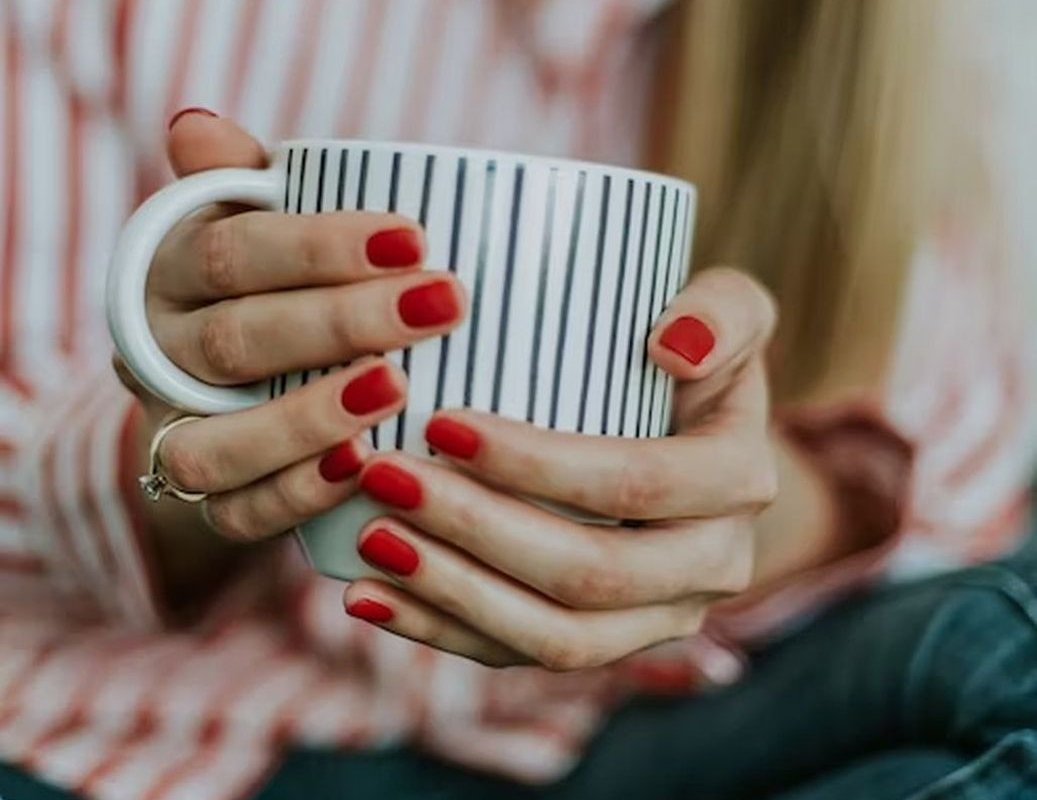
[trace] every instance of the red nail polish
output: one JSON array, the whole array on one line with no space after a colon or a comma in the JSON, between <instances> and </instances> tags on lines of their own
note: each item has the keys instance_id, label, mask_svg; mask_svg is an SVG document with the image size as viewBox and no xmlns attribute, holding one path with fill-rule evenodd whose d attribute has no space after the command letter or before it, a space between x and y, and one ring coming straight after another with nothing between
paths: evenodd
<instances>
[{"instance_id":1,"label":"red nail polish","mask_svg":"<svg viewBox=\"0 0 1037 800\"><path fill-rule=\"evenodd\" d=\"M378 528L364 538L359 548L360 555L372 566L402 576L413 575L419 564L419 556L412 546L386 529Z\"/></svg>"},{"instance_id":2,"label":"red nail polish","mask_svg":"<svg viewBox=\"0 0 1037 800\"><path fill-rule=\"evenodd\" d=\"M191 114L198 114L215 118L220 117L217 113L202 107L186 107L176 112L170 119L167 126L167 130L171 130L175 123L183 116Z\"/></svg>"},{"instance_id":3,"label":"red nail polish","mask_svg":"<svg viewBox=\"0 0 1037 800\"><path fill-rule=\"evenodd\" d=\"M715 344L715 338L709 327L695 316L684 316L671 323L663 332L659 340L661 345L681 356L694 365L700 364L713 349Z\"/></svg>"},{"instance_id":4,"label":"red nail polish","mask_svg":"<svg viewBox=\"0 0 1037 800\"><path fill-rule=\"evenodd\" d=\"M375 499L385 504L407 510L415 509L422 503L422 486L417 478L409 472L391 463L381 462L372 465L361 475L360 488Z\"/></svg>"},{"instance_id":5,"label":"red nail polish","mask_svg":"<svg viewBox=\"0 0 1037 800\"><path fill-rule=\"evenodd\" d=\"M461 312L453 285L446 281L437 281L412 288L402 293L398 301L398 309L401 317L408 326L417 328L439 326L455 320Z\"/></svg>"},{"instance_id":6,"label":"red nail polish","mask_svg":"<svg viewBox=\"0 0 1037 800\"><path fill-rule=\"evenodd\" d=\"M472 459L477 453L481 444L481 439L478 433L468 426L447 417L436 417L430 421L426 428L425 435L426 441L434 448L450 456L463 459Z\"/></svg>"},{"instance_id":7,"label":"red nail polish","mask_svg":"<svg viewBox=\"0 0 1037 800\"><path fill-rule=\"evenodd\" d=\"M319 472L326 481L334 483L343 481L358 473L364 464L352 443L347 441L338 445L326 453L319 462Z\"/></svg>"},{"instance_id":8,"label":"red nail polish","mask_svg":"<svg viewBox=\"0 0 1037 800\"><path fill-rule=\"evenodd\" d=\"M399 228L377 232L368 238L366 246L366 253L369 263L375 267L390 268L408 267L418 264L422 256L422 246L418 234L410 228Z\"/></svg>"},{"instance_id":9,"label":"red nail polish","mask_svg":"<svg viewBox=\"0 0 1037 800\"><path fill-rule=\"evenodd\" d=\"M378 624L391 622L395 615L393 609L378 601L368 598L362 598L346 605L345 609L347 614L365 621Z\"/></svg>"},{"instance_id":10,"label":"red nail polish","mask_svg":"<svg viewBox=\"0 0 1037 800\"><path fill-rule=\"evenodd\" d=\"M344 388L341 395L342 406L350 413L360 417L391 405L399 400L400 393L387 367L379 366L364 373L350 381Z\"/></svg>"}]
</instances>

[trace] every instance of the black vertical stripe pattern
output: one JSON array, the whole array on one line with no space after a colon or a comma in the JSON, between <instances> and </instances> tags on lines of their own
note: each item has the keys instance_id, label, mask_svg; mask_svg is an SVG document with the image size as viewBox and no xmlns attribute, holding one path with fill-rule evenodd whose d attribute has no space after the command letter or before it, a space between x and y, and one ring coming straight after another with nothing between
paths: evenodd
<instances>
[{"instance_id":1,"label":"black vertical stripe pattern","mask_svg":"<svg viewBox=\"0 0 1037 800\"><path fill-rule=\"evenodd\" d=\"M293 170L294 154L294 149L288 148L287 159L283 208L282 210L287 214L290 210L290 189ZM271 377L269 383L270 383L269 390L270 399L274 399L277 393L278 377Z\"/></svg>"},{"instance_id":2,"label":"black vertical stripe pattern","mask_svg":"<svg viewBox=\"0 0 1037 800\"><path fill-rule=\"evenodd\" d=\"M518 231L519 230L524 176L524 167L520 164L516 169L514 181L510 217L510 222L505 267L505 273L502 291L500 321L498 332L498 347L495 366L493 390L491 402L491 411L495 413L499 412L510 315L511 299Z\"/></svg>"},{"instance_id":3,"label":"black vertical stripe pattern","mask_svg":"<svg viewBox=\"0 0 1037 800\"><path fill-rule=\"evenodd\" d=\"M395 212L397 207L401 153L397 152L393 153L390 181L390 186L388 202L388 212Z\"/></svg>"},{"instance_id":4,"label":"black vertical stripe pattern","mask_svg":"<svg viewBox=\"0 0 1037 800\"><path fill-rule=\"evenodd\" d=\"M670 245L666 273L664 278L663 295L662 299L663 307L668 303L675 280L675 265L681 253L677 247L677 220L683 196L681 192L675 191L674 197L673 224L671 230ZM660 384L659 391L658 412L655 418L655 436L661 436L666 434L668 396L671 386L671 376L663 370L658 370L657 375Z\"/></svg>"},{"instance_id":5,"label":"black vertical stripe pattern","mask_svg":"<svg viewBox=\"0 0 1037 800\"><path fill-rule=\"evenodd\" d=\"M361 155L360 172L358 182L356 205L356 210L364 210L366 199L366 187L369 157L369 151L365 149Z\"/></svg>"},{"instance_id":6,"label":"black vertical stripe pattern","mask_svg":"<svg viewBox=\"0 0 1037 800\"><path fill-rule=\"evenodd\" d=\"M423 228L427 225L432 182L434 174L435 162L435 156L430 154L426 156L418 221Z\"/></svg>"},{"instance_id":7,"label":"black vertical stripe pattern","mask_svg":"<svg viewBox=\"0 0 1037 800\"><path fill-rule=\"evenodd\" d=\"M678 260L676 266L676 284L673 290L674 296L683 289L687 276L688 260L690 255L688 247L688 241L691 234L691 220L690 216L692 197L689 192L683 192L684 202L681 243ZM674 428L674 422L672 418L675 398L675 381L670 375L668 388L666 413L668 429L663 432L668 433Z\"/></svg>"},{"instance_id":8,"label":"black vertical stripe pattern","mask_svg":"<svg viewBox=\"0 0 1037 800\"><path fill-rule=\"evenodd\" d=\"M582 225L583 206L586 178L586 172L580 170L577 183L576 196L570 235L562 302L559 317L559 332L556 349L549 420L549 427L554 428L557 422L558 407L561 389L561 381L567 336L569 311L574 269L579 243L579 237Z\"/></svg>"},{"instance_id":9,"label":"black vertical stripe pattern","mask_svg":"<svg viewBox=\"0 0 1037 800\"><path fill-rule=\"evenodd\" d=\"M650 288L646 304L647 310L647 318L644 330L637 341L642 353L642 361L639 385L637 420L635 435L640 437L644 428L647 436L647 424L643 427L644 417L644 402L645 386L649 371L655 368L650 366L648 357L647 340L653 323L652 311L656 290L659 270L661 238L666 205L667 187L663 186L661 191L651 277Z\"/></svg>"},{"instance_id":10,"label":"black vertical stripe pattern","mask_svg":"<svg viewBox=\"0 0 1037 800\"><path fill-rule=\"evenodd\" d=\"M533 326L533 338L530 358L528 403L527 408L527 421L534 422L539 369L540 350L545 309L546 292L552 244L556 198L557 169L551 168L548 178L548 189L538 277L535 318Z\"/></svg>"},{"instance_id":11,"label":"black vertical stripe pattern","mask_svg":"<svg viewBox=\"0 0 1037 800\"><path fill-rule=\"evenodd\" d=\"M287 213L290 209L290 187L293 168L294 150L289 148L287 158L287 163L284 198L283 205L283 211Z\"/></svg>"},{"instance_id":12,"label":"black vertical stripe pattern","mask_svg":"<svg viewBox=\"0 0 1037 800\"><path fill-rule=\"evenodd\" d=\"M608 356L606 360L606 372L600 433L604 435L608 433L608 422L611 403L611 392L614 373L619 324L624 293L633 195L634 191L634 179L627 179L626 186L625 207L623 220L622 237L619 255L619 264L616 282L609 342Z\"/></svg>"},{"instance_id":13,"label":"black vertical stripe pattern","mask_svg":"<svg viewBox=\"0 0 1037 800\"><path fill-rule=\"evenodd\" d=\"M453 204L452 223L448 262L448 270L452 273L457 273L460 237L462 225L465 195L465 184L467 169L467 158L461 158L458 163ZM450 345L453 338L449 333L440 340L440 349L435 400L434 404L436 408L442 407L443 403Z\"/></svg>"},{"instance_id":14,"label":"black vertical stripe pattern","mask_svg":"<svg viewBox=\"0 0 1037 800\"><path fill-rule=\"evenodd\" d=\"M424 171L418 219L419 224L423 229L427 223L432 181L434 173L435 155L430 154L425 157ZM402 449L404 444L406 413L401 413L398 418L396 434L396 449ZM409 375L411 359L411 346L404 349L402 356L402 367L405 373Z\"/></svg>"},{"instance_id":15,"label":"black vertical stripe pattern","mask_svg":"<svg viewBox=\"0 0 1037 800\"><path fill-rule=\"evenodd\" d=\"M646 182L644 186L644 193L641 229L638 250L638 255L634 288L634 294L629 329L628 353L620 412L620 435L626 435L626 417L628 398L630 393L634 366L637 354L637 350L635 337L636 333L637 312L639 307L644 263L645 245L648 233L649 217L649 209L652 191L652 185Z\"/></svg>"},{"instance_id":16,"label":"black vertical stripe pattern","mask_svg":"<svg viewBox=\"0 0 1037 800\"><path fill-rule=\"evenodd\" d=\"M323 201L325 186L325 180L327 164L327 158L328 152L326 147L321 150L319 165L317 194L315 206L315 211L320 214L323 210Z\"/></svg>"},{"instance_id":17,"label":"black vertical stripe pattern","mask_svg":"<svg viewBox=\"0 0 1037 800\"><path fill-rule=\"evenodd\" d=\"M299 181L295 211L297 215L302 212L303 193L305 188L306 170L309 150L304 148L301 154L301 159L299 173Z\"/></svg>"},{"instance_id":18,"label":"black vertical stripe pattern","mask_svg":"<svg viewBox=\"0 0 1037 800\"><path fill-rule=\"evenodd\" d=\"M401 153L397 151L393 153L391 164L389 193L387 205L387 211L395 213L397 206L400 167L401 163ZM381 433L381 424L377 424L371 428L371 441L374 448L378 450ZM364 191L366 194L366 170L362 166L362 173L364 177L365 186ZM399 424L397 427L397 434L399 429ZM364 201L366 206L366 196Z\"/></svg>"},{"instance_id":19,"label":"black vertical stripe pattern","mask_svg":"<svg viewBox=\"0 0 1037 800\"><path fill-rule=\"evenodd\" d=\"M349 149L343 149L340 155L336 193L336 202L335 206L337 210L343 210L344 206L344 199L345 185L347 176L349 152Z\"/></svg>"},{"instance_id":20,"label":"black vertical stripe pattern","mask_svg":"<svg viewBox=\"0 0 1037 800\"><path fill-rule=\"evenodd\" d=\"M306 183L306 150L304 147L300 154L299 169L299 185L296 189L296 214L301 213L303 201L303 193ZM288 375L281 375L271 380L271 386L275 395L280 396L288 389ZM284 195L284 208L285 212L291 213L291 206L286 183ZM290 184L291 164L291 153L289 149L288 158L288 171Z\"/></svg>"},{"instance_id":21,"label":"black vertical stripe pattern","mask_svg":"<svg viewBox=\"0 0 1037 800\"><path fill-rule=\"evenodd\" d=\"M435 154L329 147L286 149L283 208L286 213L322 213L327 209L380 209L388 187L387 211L417 212L418 222L448 247L447 269L464 275L471 294L469 326L463 339L451 334L439 339L437 364L433 365L434 394L419 401L423 410L457 403L499 413L519 400L529 421L581 432L657 437L666 434L672 418L674 380L651 363L646 342L660 313L682 287L692 238L693 196L683 188L659 181L573 170L480 157L477 176L468 176L470 157L444 160ZM278 376L268 383L271 399L331 371L326 367ZM393 439L397 449L407 445L406 411L397 418ZM513 337L529 335L528 363L505 365L523 350ZM452 183L452 208L431 209L433 198L449 196ZM529 243L529 264L519 263L525 235L540 239ZM401 354L402 369L411 374L413 353L409 346ZM515 367L528 373L528 386L514 387ZM379 426L371 431L372 445L379 447ZM351 170L358 170L354 185L347 184ZM654 235L654 256L647 253ZM535 268L535 276L518 271ZM559 214L567 229L559 230Z\"/></svg>"},{"instance_id":22,"label":"black vertical stripe pattern","mask_svg":"<svg viewBox=\"0 0 1037 800\"><path fill-rule=\"evenodd\" d=\"M328 152L327 148L322 148L320 154L318 174L318 180L317 193L315 203L315 212L320 214L323 210L323 204ZM300 380L300 385L307 385L310 375L310 370L305 370L301 373Z\"/></svg>"},{"instance_id":23,"label":"black vertical stripe pattern","mask_svg":"<svg viewBox=\"0 0 1037 800\"><path fill-rule=\"evenodd\" d=\"M356 200L356 210L365 210L367 198L366 194L367 176L370 151L366 149L361 154L360 172L358 178L358 182ZM371 431L371 442L374 449L378 449L379 443L378 429L376 425Z\"/></svg>"},{"instance_id":24,"label":"black vertical stripe pattern","mask_svg":"<svg viewBox=\"0 0 1037 800\"><path fill-rule=\"evenodd\" d=\"M472 298L470 314L470 326L465 367L464 406L470 406L474 386L475 370L475 358L477 350L481 318L482 297L489 246L490 231L492 226L494 195L497 171L496 161L490 159L486 165L482 208L474 284L472 290Z\"/></svg>"},{"instance_id":25,"label":"black vertical stripe pattern","mask_svg":"<svg viewBox=\"0 0 1037 800\"><path fill-rule=\"evenodd\" d=\"M577 428L580 433L584 432L590 379L595 349L595 333L600 290L611 188L611 177L606 175L603 182L599 221L597 246L589 318L585 342L584 363Z\"/></svg>"},{"instance_id":26,"label":"black vertical stripe pattern","mask_svg":"<svg viewBox=\"0 0 1037 800\"><path fill-rule=\"evenodd\" d=\"M671 223L665 272L663 276L663 287L658 308L652 315L651 329L660 315L669 295L674 258L674 251L676 243L677 223L680 196L675 191L673 199L672 219ZM648 435L663 435L659 429L664 416L661 406L665 401L664 397L659 398L659 410L657 417L655 413L656 399L659 394L658 380L662 378L665 386L665 376L659 368L652 365L651 391L646 429ZM657 423L653 429L653 418Z\"/></svg>"}]
</instances>

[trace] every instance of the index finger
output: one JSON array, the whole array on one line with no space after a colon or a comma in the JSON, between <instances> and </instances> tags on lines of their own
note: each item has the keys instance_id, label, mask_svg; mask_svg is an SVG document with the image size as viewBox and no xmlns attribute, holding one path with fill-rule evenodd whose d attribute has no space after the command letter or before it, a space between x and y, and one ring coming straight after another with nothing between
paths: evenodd
<instances>
[{"instance_id":1,"label":"index finger","mask_svg":"<svg viewBox=\"0 0 1037 800\"><path fill-rule=\"evenodd\" d=\"M297 215L268 211L250 211L213 219L200 214L171 233L158 249L148 287L163 299L186 303L205 302L280 290L338 285L419 269L426 249L423 232L416 222L399 214L350 211Z\"/></svg>"},{"instance_id":2,"label":"index finger","mask_svg":"<svg viewBox=\"0 0 1037 800\"><path fill-rule=\"evenodd\" d=\"M647 520L718 516L752 512L767 504L776 492L769 441L753 430L750 437L738 430L713 434L692 434L654 439L635 439L587 435L547 430L525 423L467 409L436 414L426 428L426 439L438 453L483 482L523 495L537 497L614 519Z\"/></svg>"}]
</instances>

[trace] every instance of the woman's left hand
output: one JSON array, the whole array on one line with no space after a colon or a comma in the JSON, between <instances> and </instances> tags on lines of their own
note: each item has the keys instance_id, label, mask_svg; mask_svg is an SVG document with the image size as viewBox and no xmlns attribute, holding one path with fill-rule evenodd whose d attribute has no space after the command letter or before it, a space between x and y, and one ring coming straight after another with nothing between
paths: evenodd
<instances>
[{"instance_id":1,"label":"woman's left hand","mask_svg":"<svg viewBox=\"0 0 1037 800\"><path fill-rule=\"evenodd\" d=\"M352 583L345 592L346 611L406 637L492 665L539 664L556 671L604 665L650 645L696 633L710 604L749 587L754 569L754 517L776 496L776 471L771 450L764 352L776 319L769 295L749 277L735 270L720 268L700 272L664 313L649 340L649 356L676 379L673 436L654 440L564 434L469 410L438 413L426 430L427 439L456 469L399 453L376 456L361 474L361 488L395 512L366 526L357 545L364 560L386 574L388 581L365 579ZM523 496L559 503L600 516L641 523L637 526L580 523L524 500Z\"/></svg>"}]
</instances>

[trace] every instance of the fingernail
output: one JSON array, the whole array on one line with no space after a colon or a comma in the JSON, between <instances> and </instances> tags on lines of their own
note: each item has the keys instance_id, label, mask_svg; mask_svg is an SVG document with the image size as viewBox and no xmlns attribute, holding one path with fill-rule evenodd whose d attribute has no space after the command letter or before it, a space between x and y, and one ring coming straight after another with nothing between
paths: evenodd
<instances>
[{"instance_id":1,"label":"fingernail","mask_svg":"<svg viewBox=\"0 0 1037 800\"><path fill-rule=\"evenodd\" d=\"M715 342L714 334L706 324L694 316L684 316L671 323L663 332L659 340L661 345L681 356L694 365L700 364L714 348Z\"/></svg>"},{"instance_id":2,"label":"fingernail","mask_svg":"<svg viewBox=\"0 0 1037 800\"><path fill-rule=\"evenodd\" d=\"M387 462L380 462L372 465L362 474L360 481L361 489L375 499L385 504L407 510L416 509L422 502L422 488L420 482L408 471Z\"/></svg>"},{"instance_id":3,"label":"fingernail","mask_svg":"<svg viewBox=\"0 0 1037 800\"><path fill-rule=\"evenodd\" d=\"M400 393L387 367L383 365L367 371L349 382L342 391L341 400L343 407L352 414L360 417L391 405L399 400Z\"/></svg>"},{"instance_id":4,"label":"fingernail","mask_svg":"<svg viewBox=\"0 0 1037 800\"><path fill-rule=\"evenodd\" d=\"M398 309L401 317L408 326L417 328L438 326L455 320L461 312L453 285L446 281L437 281L412 288L402 293L398 301Z\"/></svg>"},{"instance_id":5,"label":"fingernail","mask_svg":"<svg viewBox=\"0 0 1037 800\"><path fill-rule=\"evenodd\" d=\"M397 228L378 232L369 237L366 244L366 253L368 261L372 266L386 268L396 268L413 266L420 262L422 254L422 248L420 239L417 233L409 228Z\"/></svg>"},{"instance_id":6,"label":"fingernail","mask_svg":"<svg viewBox=\"0 0 1037 800\"><path fill-rule=\"evenodd\" d=\"M338 445L326 453L319 462L319 472L326 481L334 483L343 481L358 473L364 464L352 442L347 441Z\"/></svg>"},{"instance_id":7,"label":"fingernail","mask_svg":"<svg viewBox=\"0 0 1037 800\"><path fill-rule=\"evenodd\" d=\"M215 112L203 107L186 107L176 112L170 119L167 126L167 130L171 130L175 123L183 116L191 114L198 114L218 119L219 115Z\"/></svg>"},{"instance_id":8,"label":"fingernail","mask_svg":"<svg viewBox=\"0 0 1037 800\"><path fill-rule=\"evenodd\" d=\"M393 610L388 606L378 601L368 598L362 598L346 605L345 609L347 614L371 623L382 624L392 621L395 615Z\"/></svg>"},{"instance_id":9,"label":"fingernail","mask_svg":"<svg viewBox=\"0 0 1037 800\"><path fill-rule=\"evenodd\" d=\"M366 562L379 569L403 576L413 575L419 564L419 556L413 547L386 529L378 528L365 537L359 548L359 553Z\"/></svg>"},{"instance_id":10,"label":"fingernail","mask_svg":"<svg viewBox=\"0 0 1037 800\"><path fill-rule=\"evenodd\" d=\"M481 439L477 431L455 420L444 417L436 417L430 421L426 428L425 435L426 441L434 448L450 456L463 459L472 459L477 453L481 444Z\"/></svg>"}]
</instances>

